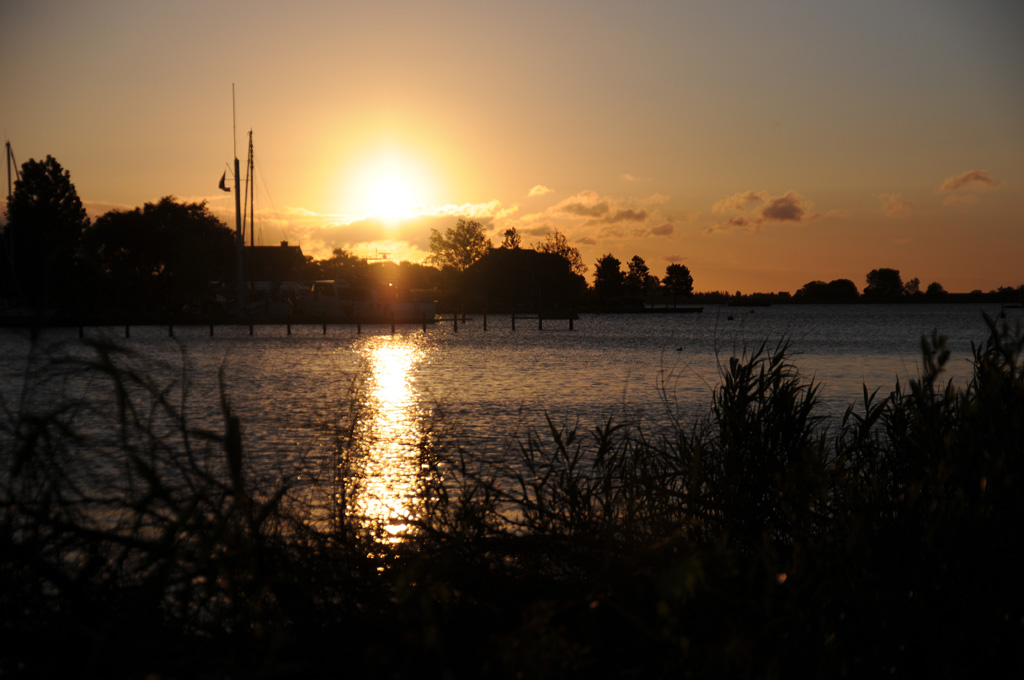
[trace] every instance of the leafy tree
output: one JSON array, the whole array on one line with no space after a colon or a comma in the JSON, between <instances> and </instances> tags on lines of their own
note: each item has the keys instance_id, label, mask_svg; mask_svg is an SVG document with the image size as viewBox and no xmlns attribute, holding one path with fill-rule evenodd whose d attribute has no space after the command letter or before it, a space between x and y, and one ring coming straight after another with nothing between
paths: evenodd
<instances>
[{"instance_id":1,"label":"leafy tree","mask_svg":"<svg viewBox=\"0 0 1024 680\"><path fill-rule=\"evenodd\" d=\"M121 310L135 313L180 311L184 305L194 304L206 293L212 280L231 278L235 268L235 233L210 212L205 202L193 203L178 202L172 197L165 197L157 203L150 203L130 211L112 211L100 216L82 238L87 249L94 254L93 264L106 285L107 299L117 303Z\"/></svg>"},{"instance_id":2,"label":"leafy tree","mask_svg":"<svg viewBox=\"0 0 1024 680\"><path fill-rule=\"evenodd\" d=\"M501 248L506 249L518 249L521 245L521 238L517 231L513 226L505 231L503 235L504 237Z\"/></svg>"},{"instance_id":3,"label":"leafy tree","mask_svg":"<svg viewBox=\"0 0 1024 680\"><path fill-rule=\"evenodd\" d=\"M875 269L868 273L866 278L867 282L867 286L864 291L865 297L878 298L896 298L901 297L904 293L904 288L901 276L899 270L888 268Z\"/></svg>"},{"instance_id":4,"label":"leafy tree","mask_svg":"<svg viewBox=\"0 0 1024 680\"><path fill-rule=\"evenodd\" d=\"M634 255L627 263L627 269L625 279L625 285L630 292L636 294L642 294L645 280L649 273L649 269L643 258L638 255Z\"/></svg>"},{"instance_id":5,"label":"leafy tree","mask_svg":"<svg viewBox=\"0 0 1024 680\"><path fill-rule=\"evenodd\" d=\"M679 296L684 296L691 295L693 291L693 278L688 267L682 264L672 263L666 269L666 273L663 283L673 294L673 305Z\"/></svg>"},{"instance_id":6,"label":"leafy tree","mask_svg":"<svg viewBox=\"0 0 1024 680\"><path fill-rule=\"evenodd\" d=\"M482 225L476 221L459 218L454 228L448 228L444 234L432 228L429 245L431 253L427 258L427 262L442 269L449 269L459 272L465 271L468 267L485 255L491 248L491 241L485 237Z\"/></svg>"},{"instance_id":7,"label":"leafy tree","mask_svg":"<svg viewBox=\"0 0 1024 680\"><path fill-rule=\"evenodd\" d=\"M594 278L594 291L599 301L605 303L622 294L625 276L621 269L621 262L611 254L606 254L596 262Z\"/></svg>"},{"instance_id":8,"label":"leafy tree","mask_svg":"<svg viewBox=\"0 0 1024 680\"><path fill-rule=\"evenodd\" d=\"M534 247L539 252L558 254L569 262L573 272L581 276L585 275L587 267L583 262L582 258L578 249L570 245L565 235L556 228L551 234L547 235L543 241Z\"/></svg>"},{"instance_id":9,"label":"leafy tree","mask_svg":"<svg viewBox=\"0 0 1024 680\"><path fill-rule=\"evenodd\" d=\"M926 288L925 295L930 298L941 298L946 296L949 294L939 282L932 282Z\"/></svg>"},{"instance_id":10,"label":"leafy tree","mask_svg":"<svg viewBox=\"0 0 1024 680\"><path fill-rule=\"evenodd\" d=\"M859 293L855 283L848 279L837 279L827 283L820 281L813 281L806 284L796 293L795 300L803 302L850 302L858 299Z\"/></svg>"},{"instance_id":11,"label":"leafy tree","mask_svg":"<svg viewBox=\"0 0 1024 680\"><path fill-rule=\"evenodd\" d=\"M625 285L630 294L639 297L644 297L648 294L656 290L660 283L656 276L652 275L643 258L635 254L627 264L627 273L625 279Z\"/></svg>"},{"instance_id":12,"label":"leafy tree","mask_svg":"<svg viewBox=\"0 0 1024 680\"><path fill-rule=\"evenodd\" d=\"M333 279L344 280L354 287L364 285L366 281L368 264L364 258L360 258L341 247L333 249L331 257L323 260L316 261L317 271L317 277L321 279Z\"/></svg>"},{"instance_id":13,"label":"leafy tree","mask_svg":"<svg viewBox=\"0 0 1024 680\"><path fill-rule=\"evenodd\" d=\"M50 155L43 161L30 160L22 165L21 175L7 204L7 225L3 234L4 251L8 262L16 296L38 307L46 307L54 304L65 306L73 299L77 252L83 231L89 226L89 219L66 170Z\"/></svg>"},{"instance_id":14,"label":"leafy tree","mask_svg":"<svg viewBox=\"0 0 1024 680\"><path fill-rule=\"evenodd\" d=\"M911 296L921 294L920 285L920 278L915 277L907 281L904 285L904 293Z\"/></svg>"}]
</instances>

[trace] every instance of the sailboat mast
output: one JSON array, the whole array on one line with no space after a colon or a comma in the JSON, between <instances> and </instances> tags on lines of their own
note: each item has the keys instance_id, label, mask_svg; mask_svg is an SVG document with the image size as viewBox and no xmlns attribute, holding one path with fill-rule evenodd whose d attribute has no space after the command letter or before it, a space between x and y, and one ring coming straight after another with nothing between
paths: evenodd
<instances>
[{"instance_id":1,"label":"sailboat mast","mask_svg":"<svg viewBox=\"0 0 1024 680\"><path fill-rule=\"evenodd\" d=\"M236 229L236 282L239 308L243 309L246 301L246 295L243 266L244 258L244 232L241 217L241 206L239 161L237 153L235 114L234 83L232 87L233 123L234 165L235 183L235 207Z\"/></svg>"},{"instance_id":2,"label":"sailboat mast","mask_svg":"<svg viewBox=\"0 0 1024 680\"><path fill-rule=\"evenodd\" d=\"M255 187L254 164L254 154L252 134L252 130L249 130L248 162L247 175L249 179L249 194L250 204L249 208L250 216L250 247L254 247L254 199Z\"/></svg>"}]
</instances>

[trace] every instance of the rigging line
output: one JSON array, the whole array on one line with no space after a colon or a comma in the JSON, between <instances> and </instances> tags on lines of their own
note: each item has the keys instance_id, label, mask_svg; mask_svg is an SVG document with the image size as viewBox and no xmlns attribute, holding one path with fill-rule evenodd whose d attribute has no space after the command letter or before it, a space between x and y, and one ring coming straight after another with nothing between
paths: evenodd
<instances>
[{"instance_id":1,"label":"rigging line","mask_svg":"<svg viewBox=\"0 0 1024 680\"><path fill-rule=\"evenodd\" d=\"M279 210L273 200L262 171L258 172L258 178L262 188L263 193L265 194L271 205L271 210L277 222L282 225L280 228L284 236L284 240L291 242L291 238L290 229L286 226L286 222L282 218ZM258 165L262 168L262 163L256 165L254 157L254 166ZM261 239L262 237L262 221L261 223ZM256 175L255 170L253 175Z\"/></svg>"}]
</instances>

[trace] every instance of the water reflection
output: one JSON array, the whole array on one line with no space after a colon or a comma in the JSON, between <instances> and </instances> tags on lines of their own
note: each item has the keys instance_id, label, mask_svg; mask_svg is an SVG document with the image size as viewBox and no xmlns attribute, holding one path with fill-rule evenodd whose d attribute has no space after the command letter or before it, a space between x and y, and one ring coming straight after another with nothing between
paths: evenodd
<instances>
[{"instance_id":1,"label":"water reflection","mask_svg":"<svg viewBox=\"0 0 1024 680\"><path fill-rule=\"evenodd\" d=\"M380 336L368 338L360 349L366 367L365 380L355 395L357 401L350 445L346 462L348 486L353 492L348 501L348 514L377 534L383 543L399 543L410 531L417 512L421 443L425 435L424 415L414 385L414 368L424 357L424 350L414 337Z\"/></svg>"}]
</instances>

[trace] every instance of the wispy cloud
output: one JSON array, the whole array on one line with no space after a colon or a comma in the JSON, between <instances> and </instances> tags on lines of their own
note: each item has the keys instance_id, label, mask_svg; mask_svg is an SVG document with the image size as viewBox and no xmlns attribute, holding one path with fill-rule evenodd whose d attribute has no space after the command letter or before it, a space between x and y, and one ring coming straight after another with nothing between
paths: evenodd
<instances>
[{"instance_id":1,"label":"wispy cloud","mask_svg":"<svg viewBox=\"0 0 1024 680\"><path fill-rule=\"evenodd\" d=\"M887 193L878 195L883 204L882 209L884 214L891 217L906 217L910 215L911 211L915 206L912 202L903 200L902 195L898 193L892 194Z\"/></svg>"},{"instance_id":2,"label":"wispy cloud","mask_svg":"<svg viewBox=\"0 0 1024 680\"><path fill-rule=\"evenodd\" d=\"M712 205L712 212L719 215L731 215L725 222L720 222L708 228L706 233L735 230L756 231L765 223L773 223L791 222L797 224L816 219L820 215L808 212L814 207L812 203L795 191L788 191L779 196L772 196L765 191L751 191L735 194L719 201Z\"/></svg>"},{"instance_id":3,"label":"wispy cloud","mask_svg":"<svg viewBox=\"0 0 1024 680\"><path fill-rule=\"evenodd\" d=\"M948 178L944 181L939 189L940 193L949 193L965 187L982 187L992 189L1001 186L1002 182L991 177L988 171L982 170L971 170Z\"/></svg>"},{"instance_id":4,"label":"wispy cloud","mask_svg":"<svg viewBox=\"0 0 1024 680\"><path fill-rule=\"evenodd\" d=\"M630 173L624 173L619 177L624 181L633 183L638 182L649 182L654 179L650 177L642 177L634 175Z\"/></svg>"},{"instance_id":5,"label":"wispy cloud","mask_svg":"<svg viewBox=\"0 0 1024 680\"><path fill-rule=\"evenodd\" d=\"M542 196L553 192L553 190L546 186L538 184L531 188L528 194L529 197L533 197Z\"/></svg>"}]
</instances>

